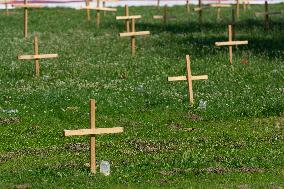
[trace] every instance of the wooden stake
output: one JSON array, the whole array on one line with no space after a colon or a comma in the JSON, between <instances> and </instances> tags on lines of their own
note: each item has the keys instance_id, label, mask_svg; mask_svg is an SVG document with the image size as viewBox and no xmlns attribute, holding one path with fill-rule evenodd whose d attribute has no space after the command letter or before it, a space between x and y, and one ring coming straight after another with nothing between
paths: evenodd
<instances>
[{"instance_id":1,"label":"wooden stake","mask_svg":"<svg viewBox=\"0 0 284 189\"><path fill-rule=\"evenodd\" d=\"M96 15L96 23L98 29L100 25L100 10L97 10ZM97 7L100 7L100 0L97 0Z\"/></svg>"},{"instance_id":2,"label":"wooden stake","mask_svg":"<svg viewBox=\"0 0 284 189\"><path fill-rule=\"evenodd\" d=\"M240 14L239 7L239 0L235 0L237 1L236 10L237 8L237 19L238 19Z\"/></svg>"},{"instance_id":3,"label":"wooden stake","mask_svg":"<svg viewBox=\"0 0 284 189\"><path fill-rule=\"evenodd\" d=\"M164 20L164 24L168 23L167 22L167 13L168 15L167 10L167 5L165 5L164 8L164 14L163 18Z\"/></svg>"},{"instance_id":4,"label":"wooden stake","mask_svg":"<svg viewBox=\"0 0 284 189\"><path fill-rule=\"evenodd\" d=\"M87 20L90 21L91 20L90 13L90 9L86 9L87 16ZM86 7L89 7L90 5L90 0L86 0Z\"/></svg>"},{"instance_id":5,"label":"wooden stake","mask_svg":"<svg viewBox=\"0 0 284 189\"><path fill-rule=\"evenodd\" d=\"M198 5L200 9L199 12L199 24L202 24L202 10L203 12L202 7L202 0L198 0Z\"/></svg>"},{"instance_id":6,"label":"wooden stake","mask_svg":"<svg viewBox=\"0 0 284 189\"><path fill-rule=\"evenodd\" d=\"M232 27L230 24L228 27L228 35L229 37L228 42L232 42ZM232 64L233 58L232 60L233 57L232 46L229 46L229 52L230 60L230 64Z\"/></svg>"},{"instance_id":7,"label":"wooden stake","mask_svg":"<svg viewBox=\"0 0 284 189\"><path fill-rule=\"evenodd\" d=\"M5 0L5 4L6 14L8 15L9 14L8 7L7 0Z\"/></svg>"},{"instance_id":8,"label":"wooden stake","mask_svg":"<svg viewBox=\"0 0 284 189\"><path fill-rule=\"evenodd\" d=\"M194 101L193 100L193 94L192 83L191 74L190 59L189 55L186 55L186 66L187 72L188 88L189 100L192 105Z\"/></svg>"},{"instance_id":9,"label":"wooden stake","mask_svg":"<svg viewBox=\"0 0 284 189\"><path fill-rule=\"evenodd\" d=\"M131 48L132 56L136 55L135 54L136 49L135 40L135 36L132 36L131 39ZM136 19L132 18L132 30L131 30L134 34L135 30L135 20Z\"/></svg>"},{"instance_id":10,"label":"wooden stake","mask_svg":"<svg viewBox=\"0 0 284 189\"><path fill-rule=\"evenodd\" d=\"M34 40L34 54L37 55L39 54L38 42L38 38L37 35L35 35ZM39 64L39 59L35 59L35 70L36 76L39 76L40 65Z\"/></svg>"},{"instance_id":11,"label":"wooden stake","mask_svg":"<svg viewBox=\"0 0 284 189\"><path fill-rule=\"evenodd\" d=\"M96 175L96 140L95 135L102 134L119 133L123 132L123 127L107 128L96 128L95 123L95 111L96 107L95 104L95 100L91 99L90 102L90 129L69 130L64 130L64 136L77 136L90 135L90 164L91 172Z\"/></svg>"},{"instance_id":12,"label":"wooden stake","mask_svg":"<svg viewBox=\"0 0 284 189\"><path fill-rule=\"evenodd\" d=\"M58 57L58 54L39 54L38 39L38 38L35 34L34 41L34 55L19 55L18 58L20 60L34 60L35 74L38 77L40 74L40 68L39 59L43 59L56 58Z\"/></svg>"},{"instance_id":13,"label":"wooden stake","mask_svg":"<svg viewBox=\"0 0 284 189\"><path fill-rule=\"evenodd\" d=\"M246 4L245 0L243 0L243 10L246 11Z\"/></svg>"},{"instance_id":14,"label":"wooden stake","mask_svg":"<svg viewBox=\"0 0 284 189\"><path fill-rule=\"evenodd\" d=\"M106 2L104 0L103 2L103 8L107 7L106 6ZM104 11L104 15L106 15L106 11Z\"/></svg>"},{"instance_id":15,"label":"wooden stake","mask_svg":"<svg viewBox=\"0 0 284 189\"><path fill-rule=\"evenodd\" d=\"M186 0L186 12L189 13L190 13L189 0Z\"/></svg>"},{"instance_id":16,"label":"wooden stake","mask_svg":"<svg viewBox=\"0 0 284 189\"><path fill-rule=\"evenodd\" d=\"M127 20L125 22L126 27L126 31L129 32L130 30L130 22L131 21ZM129 10L128 5L125 5L125 16L129 16Z\"/></svg>"},{"instance_id":17,"label":"wooden stake","mask_svg":"<svg viewBox=\"0 0 284 189\"><path fill-rule=\"evenodd\" d=\"M235 40L235 31L234 30L236 17L235 19L235 9L232 9L232 23L231 21L232 29L232 39Z\"/></svg>"},{"instance_id":18,"label":"wooden stake","mask_svg":"<svg viewBox=\"0 0 284 189\"><path fill-rule=\"evenodd\" d=\"M221 19L220 18L220 14L221 10L219 6L217 9L217 20ZM221 0L218 0L218 4L221 4Z\"/></svg>"},{"instance_id":19,"label":"wooden stake","mask_svg":"<svg viewBox=\"0 0 284 189\"><path fill-rule=\"evenodd\" d=\"M228 46L229 48L229 60L231 65L232 65L233 59L233 55L232 46L235 45L244 45L248 44L248 41L233 41L232 38L232 26L230 25L228 25L228 41L226 42L215 42L215 46Z\"/></svg>"},{"instance_id":20,"label":"wooden stake","mask_svg":"<svg viewBox=\"0 0 284 189\"><path fill-rule=\"evenodd\" d=\"M265 31L268 31L269 29L269 14L268 7L268 3L269 2L265 1L265 17L264 21L265 19L264 23L264 27Z\"/></svg>"},{"instance_id":21,"label":"wooden stake","mask_svg":"<svg viewBox=\"0 0 284 189\"><path fill-rule=\"evenodd\" d=\"M28 9L26 6L24 9L24 37L26 38L28 35ZM24 0L24 4L27 5L27 0Z\"/></svg>"},{"instance_id":22,"label":"wooden stake","mask_svg":"<svg viewBox=\"0 0 284 189\"><path fill-rule=\"evenodd\" d=\"M194 102L194 98L192 85L192 81L195 80L208 80L208 75L206 75L192 76L191 71L190 60L190 56L188 55L186 55L186 64L187 74L188 75L184 76L168 77L168 81L187 81L188 89L188 95L189 101L192 105Z\"/></svg>"},{"instance_id":23,"label":"wooden stake","mask_svg":"<svg viewBox=\"0 0 284 189\"><path fill-rule=\"evenodd\" d=\"M157 0L157 7L159 10L160 6L160 0Z\"/></svg>"},{"instance_id":24,"label":"wooden stake","mask_svg":"<svg viewBox=\"0 0 284 189\"><path fill-rule=\"evenodd\" d=\"M95 136L93 135L91 135L90 140L90 158L91 172L95 174L96 174L96 161L95 146L96 142L95 140ZM95 130L95 102L92 98L90 101L90 128L93 130Z\"/></svg>"}]
</instances>

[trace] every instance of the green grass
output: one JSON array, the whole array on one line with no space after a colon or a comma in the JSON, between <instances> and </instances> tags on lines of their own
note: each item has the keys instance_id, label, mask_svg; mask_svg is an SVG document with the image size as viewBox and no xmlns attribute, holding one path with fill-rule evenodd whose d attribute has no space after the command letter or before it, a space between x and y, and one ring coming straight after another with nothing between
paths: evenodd
<instances>
[{"instance_id":1,"label":"green grass","mask_svg":"<svg viewBox=\"0 0 284 189\"><path fill-rule=\"evenodd\" d=\"M229 66L227 47L214 47L214 41L227 41L227 25L230 21L230 10L222 9L221 20L216 20L216 10L204 10L204 20L202 26L197 23L198 18L196 13L185 14L185 7L178 6L170 8L170 13L178 17L177 21L170 21L166 26L151 17L157 13L156 7L130 7L130 14L140 14L144 17L136 25L137 31L150 30L152 35L137 39L137 55L132 59L130 51L130 38L118 38L118 33L124 31L124 22L117 21L112 13L103 16L101 28L96 29L94 12L92 22L87 22L85 12L68 9L49 9L31 10L29 16L29 38L23 39L23 17L22 10L18 10L16 15L0 15L0 31L1 35L0 58L0 188L12 188L18 186L36 188L205 188L284 188L284 117L283 113L284 107L284 30L283 15L271 16L269 33L263 31L263 18L255 18L254 12L263 10L263 6L253 6L248 12L242 12L235 28L237 40L249 40L249 45L234 47L234 64ZM105 177L100 174L92 175L86 165L89 161L89 137L63 137L63 129L88 128L89 98L94 98L97 102L96 121L97 127L124 127L124 134L97 136L97 165L102 160L111 161L111 176ZM191 107L188 102L186 82L167 82L167 76L185 75L185 54L191 55L192 75L208 74L209 81L193 81L195 104ZM59 59L41 60L41 75L38 79L34 77L33 62L16 60L18 54L29 54L33 52L33 33L39 34L39 53L59 53ZM198 106L200 99L207 101L206 110L201 110ZM278 11L283 9L283 5L272 5L269 10ZM7 110L17 109L18 113L7 113ZM123 15L123 8L119 8L117 15ZM241 64L245 60L249 64Z\"/></svg>"}]
</instances>

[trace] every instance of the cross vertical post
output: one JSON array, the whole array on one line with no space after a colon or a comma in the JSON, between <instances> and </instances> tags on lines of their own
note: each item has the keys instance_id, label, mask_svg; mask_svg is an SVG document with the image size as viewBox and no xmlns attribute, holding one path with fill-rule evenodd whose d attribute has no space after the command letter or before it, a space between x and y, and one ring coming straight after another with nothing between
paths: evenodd
<instances>
[{"instance_id":1,"label":"cross vertical post","mask_svg":"<svg viewBox=\"0 0 284 189\"><path fill-rule=\"evenodd\" d=\"M235 40L235 33L234 29L235 23L236 18L235 19L236 14L235 16L235 10L233 7L232 12L232 22L231 20L232 23L231 24L233 29L232 32L232 39Z\"/></svg>"},{"instance_id":2,"label":"cross vertical post","mask_svg":"<svg viewBox=\"0 0 284 189\"><path fill-rule=\"evenodd\" d=\"M104 9L106 7L106 3L107 2L103 1L103 5L102 5ZM104 11L104 15L106 15L106 11Z\"/></svg>"},{"instance_id":3,"label":"cross vertical post","mask_svg":"<svg viewBox=\"0 0 284 189\"><path fill-rule=\"evenodd\" d=\"M126 27L126 31L129 32L130 30L130 21L128 20L125 21ZM129 10L128 5L125 5L125 16L129 16Z\"/></svg>"},{"instance_id":4,"label":"cross vertical post","mask_svg":"<svg viewBox=\"0 0 284 189\"><path fill-rule=\"evenodd\" d=\"M237 17L238 19L240 14L239 7L239 0L236 0L237 4L236 6L237 12Z\"/></svg>"},{"instance_id":5,"label":"cross vertical post","mask_svg":"<svg viewBox=\"0 0 284 189\"><path fill-rule=\"evenodd\" d=\"M90 16L90 9L86 9L87 16L87 20L90 21L91 17ZM86 7L89 7L90 5L90 0L86 0Z\"/></svg>"},{"instance_id":6,"label":"cross vertical post","mask_svg":"<svg viewBox=\"0 0 284 189\"><path fill-rule=\"evenodd\" d=\"M231 42L232 40L232 27L230 24L228 27L228 41ZM229 46L229 52L230 60L230 64L232 64L232 56L233 58L232 46Z\"/></svg>"},{"instance_id":7,"label":"cross vertical post","mask_svg":"<svg viewBox=\"0 0 284 189\"><path fill-rule=\"evenodd\" d=\"M159 10L160 6L160 0L157 0L157 7Z\"/></svg>"},{"instance_id":8,"label":"cross vertical post","mask_svg":"<svg viewBox=\"0 0 284 189\"><path fill-rule=\"evenodd\" d=\"M243 10L246 11L247 7L246 6L246 2L247 1L243 0Z\"/></svg>"},{"instance_id":9,"label":"cross vertical post","mask_svg":"<svg viewBox=\"0 0 284 189\"><path fill-rule=\"evenodd\" d=\"M165 5L164 8L164 17L163 15L164 20L164 24L168 23L167 22L167 16L168 18L167 14L168 16L167 9L167 5Z\"/></svg>"},{"instance_id":10,"label":"cross vertical post","mask_svg":"<svg viewBox=\"0 0 284 189\"><path fill-rule=\"evenodd\" d=\"M38 42L38 38L37 35L35 35L34 40L34 54L37 55L39 54ZM36 76L39 76L40 65L39 64L39 59L35 59L35 70Z\"/></svg>"},{"instance_id":11,"label":"cross vertical post","mask_svg":"<svg viewBox=\"0 0 284 189\"><path fill-rule=\"evenodd\" d=\"M186 0L186 12L189 13L190 12L189 1L190 0Z\"/></svg>"},{"instance_id":12,"label":"cross vertical post","mask_svg":"<svg viewBox=\"0 0 284 189\"><path fill-rule=\"evenodd\" d=\"M7 16L9 13L8 9L8 5L7 0L5 0L5 8Z\"/></svg>"},{"instance_id":13,"label":"cross vertical post","mask_svg":"<svg viewBox=\"0 0 284 189\"><path fill-rule=\"evenodd\" d=\"M28 35L28 8L26 7L24 7L24 37L26 38ZM27 0L24 0L24 4L27 5Z\"/></svg>"},{"instance_id":14,"label":"cross vertical post","mask_svg":"<svg viewBox=\"0 0 284 189\"><path fill-rule=\"evenodd\" d=\"M269 16L268 7L268 3L269 2L265 1L265 17L264 21L265 19L264 24L265 31L268 31L269 29Z\"/></svg>"},{"instance_id":15,"label":"cross vertical post","mask_svg":"<svg viewBox=\"0 0 284 189\"><path fill-rule=\"evenodd\" d=\"M91 172L95 174L96 174L96 161L95 146L96 144L95 135L89 135L91 136L90 139L90 160ZM94 130L95 130L95 100L91 99L90 102L90 128Z\"/></svg>"},{"instance_id":16,"label":"cross vertical post","mask_svg":"<svg viewBox=\"0 0 284 189\"><path fill-rule=\"evenodd\" d=\"M217 9L217 20L221 19L220 18L220 14L221 10L219 6ZM218 4L221 4L221 0L218 0Z\"/></svg>"},{"instance_id":17,"label":"cross vertical post","mask_svg":"<svg viewBox=\"0 0 284 189\"><path fill-rule=\"evenodd\" d=\"M135 36L132 36L131 39L131 48L132 56L134 56L136 51L136 47L134 46L136 46L135 41ZM136 19L132 18L132 22L131 26L132 26L131 32L133 32L134 34L135 30L135 20Z\"/></svg>"},{"instance_id":18,"label":"cross vertical post","mask_svg":"<svg viewBox=\"0 0 284 189\"><path fill-rule=\"evenodd\" d=\"M100 24L100 10L97 10L96 15L96 20L97 28L99 28ZM100 7L100 0L97 0L97 7Z\"/></svg>"},{"instance_id":19,"label":"cross vertical post","mask_svg":"<svg viewBox=\"0 0 284 189\"><path fill-rule=\"evenodd\" d=\"M198 0L198 5L200 9L199 12L199 24L202 24L202 10L203 12L202 7L202 0Z\"/></svg>"},{"instance_id":20,"label":"cross vertical post","mask_svg":"<svg viewBox=\"0 0 284 189\"><path fill-rule=\"evenodd\" d=\"M188 88L189 100L192 105L193 103L193 92L192 85L191 70L190 63L190 59L189 55L186 55L186 66L187 72Z\"/></svg>"}]
</instances>

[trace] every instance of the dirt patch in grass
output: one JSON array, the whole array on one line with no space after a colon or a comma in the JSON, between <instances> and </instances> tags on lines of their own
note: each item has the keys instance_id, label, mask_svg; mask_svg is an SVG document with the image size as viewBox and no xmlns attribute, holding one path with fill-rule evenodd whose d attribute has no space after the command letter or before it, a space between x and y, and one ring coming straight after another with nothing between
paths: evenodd
<instances>
[{"instance_id":1,"label":"dirt patch in grass","mask_svg":"<svg viewBox=\"0 0 284 189\"><path fill-rule=\"evenodd\" d=\"M15 188L16 189L27 189L31 187L29 184L18 184L20 185L16 185Z\"/></svg>"},{"instance_id":2,"label":"dirt patch in grass","mask_svg":"<svg viewBox=\"0 0 284 189\"><path fill-rule=\"evenodd\" d=\"M170 176L178 174L190 173L194 173L195 175L204 174L218 174L233 173L237 172L242 173L263 173L265 170L261 168L255 167L246 167L234 168L216 167L209 167L205 168L190 168L188 169L174 168L170 170L166 170L164 169L158 172L164 176Z\"/></svg>"},{"instance_id":3,"label":"dirt patch in grass","mask_svg":"<svg viewBox=\"0 0 284 189\"><path fill-rule=\"evenodd\" d=\"M172 143L168 143L165 141L147 141L140 139L136 139L138 140L133 140L129 141L130 145L137 151L149 153L162 152L174 151L179 148L177 146L177 145Z\"/></svg>"},{"instance_id":4,"label":"dirt patch in grass","mask_svg":"<svg viewBox=\"0 0 284 189\"><path fill-rule=\"evenodd\" d=\"M0 125L6 125L15 124L20 122L20 119L16 117L0 117Z\"/></svg>"},{"instance_id":5,"label":"dirt patch in grass","mask_svg":"<svg viewBox=\"0 0 284 189\"><path fill-rule=\"evenodd\" d=\"M5 152L0 153L0 163L3 163L8 161L11 159L17 158L25 156L46 156L51 154L52 153L59 153L62 151L71 151L72 153L75 152L82 152L88 151L89 147L89 144L83 143L69 143L62 146L55 146L44 148L38 148L32 149L30 148L18 150L17 151Z\"/></svg>"}]
</instances>

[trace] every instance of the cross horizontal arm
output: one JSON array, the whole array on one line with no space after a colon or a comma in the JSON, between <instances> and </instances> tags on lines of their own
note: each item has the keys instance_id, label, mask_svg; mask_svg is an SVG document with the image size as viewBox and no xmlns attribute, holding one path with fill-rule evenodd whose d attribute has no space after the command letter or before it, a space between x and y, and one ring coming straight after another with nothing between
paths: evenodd
<instances>
[{"instance_id":1,"label":"cross horizontal arm","mask_svg":"<svg viewBox=\"0 0 284 189\"><path fill-rule=\"evenodd\" d=\"M154 14L153 19L163 19L165 17L161 15L155 15Z\"/></svg>"},{"instance_id":2,"label":"cross horizontal arm","mask_svg":"<svg viewBox=\"0 0 284 189\"><path fill-rule=\"evenodd\" d=\"M197 7L197 8L192 9L195 11L200 11L204 8Z\"/></svg>"},{"instance_id":3,"label":"cross horizontal arm","mask_svg":"<svg viewBox=\"0 0 284 189\"><path fill-rule=\"evenodd\" d=\"M227 7L231 7L231 5L229 4L211 4L208 6L216 8L222 8L225 7L223 8Z\"/></svg>"},{"instance_id":4,"label":"cross horizontal arm","mask_svg":"<svg viewBox=\"0 0 284 189\"><path fill-rule=\"evenodd\" d=\"M113 128L104 128L88 129L71 130L64 130L64 136L75 136L90 135L103 134L107 134L118 133L123 132L123 127L115 127Z\"/></svg>"},{"instance_id":5,"label":"cross horizontal arm","mask_svg":"<svg viewBox=\"0 0 284 189\"><path fill-rule=\"evenodd\" d=\"M239 45L243 45L248 44L248 41L230 41L226 42L215 42L215 46L228 46Z\"/></svg>"},{"instance_id":6,"label":"cross horizontal arm","mask_svg":"<svg viewBox=\"0 0 284 189\"><path fill-rule=\"evenodd\" d=\"M208 75L201 75L197 76L191 76L191 79L194 80L208 80Z\"/></svg>"},{"instance_id":7,"label":"cross horizontal arm","mask_svg":"<svg viewBox=\"0 0 284 189\"><path fill-rule=\"evenodd\" d=\"M187 80L186 76L177 76L173 77L168 77L168 81L183 81Z\"/></svg>"},{"instance_id":8,"label":"cross horizontal arm","mask_svg":"<svg viewBox=\"0 0 284 189\"><path fill-rule=\"evenodd\" d=\"M53 58L57 58L58 56L58 54L43 54L39 55L19 55L18 58L20 60L25 60L40 59Z\"/></svg>"},{"instance_id":9,"label":"cross horizontal arm","mask_svg":"<svg viewBox=\"0 0 284 189\"><path fill-rule=\"evenodd\" d=\"M115 12L118 10L115 8L101 7L94 7L96 8L91 8L95 10L109 11Z\"/></svg>"},{"instance_id":10,"label":"cross horizontal arm","mask_svg":"<svg viewBox=\"0 0 284 189\"><path fill-rule=\"evenodd\" d=\"M185 76L177 76L175 77L168 77L168 81L183 81L187 80L187 77ZM191 76L191 80L206 80L208 79L208 75L202 75L198 76Z\"/></svg>"},{"instance_id":11,"label":"cross horizontal arm","mask_svg":"<svg viewBox=\"0 0 284 189\"><path fill-rule=\"evenodd\" d=\"M121 37L129 37L134 36L149 35L150 33L150 31L138 31L140 32L135 32L121 33L118 35Z\"/></svg>"},{"instance_id":12,"label":"cross horizontal arm","mask_svg":"<svg viewBox=\"0 0 284 189\"><path fill-rule=\"evenodd\" d=\"M84 9L89 10L98 10L107 11L111 11L115 12L118 10L115 8L102 7L98 7L84 6L86 7L81 7L76 10L80 10Z\"/></svg>"},{"instance_id":13,"label":"cross horizontal arm","mask_svg":"<svg viewBox=\"0 0 284 189\"><path fill-rule=\"evenodd\" d=\"M13 7L20 8L42 8L43 6L42 5L30 4L17 4L12 6L15 6Z\"/></svg>"},{"instance_id":14,"label":"cross horizontal arm","mask_svg":"<svg viewBox=\"0 0 284 189\"><path fill-rule=\"evenodd\" d=\"M136 19L140 19L141 17L141 15L135 15L131 16L116 16L116 20L127 20Z\"/></svg>"}]
</instances>

